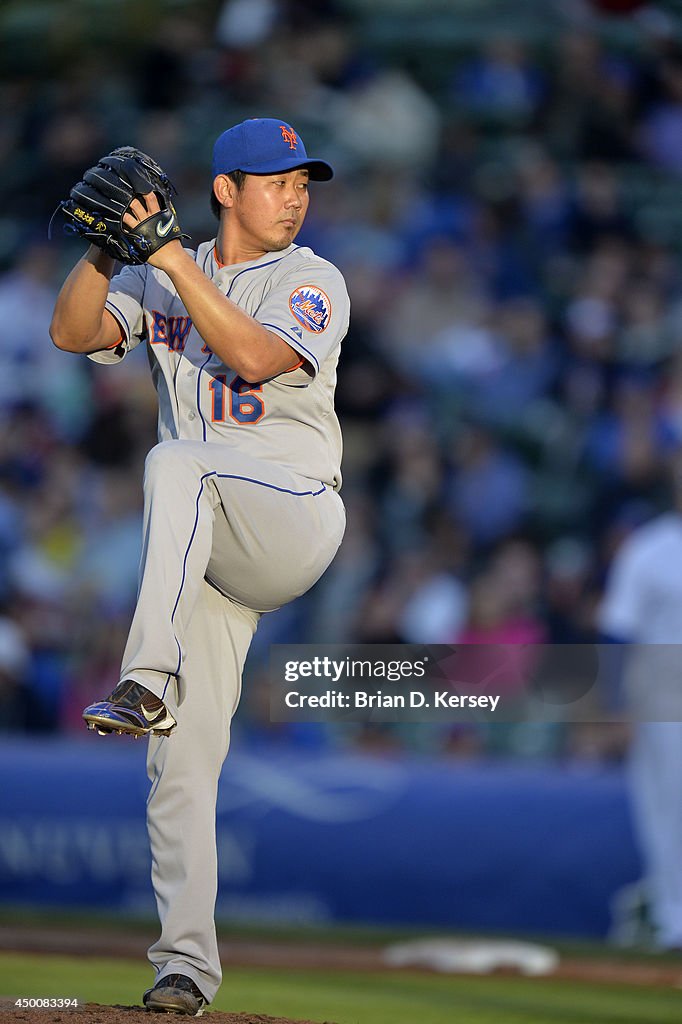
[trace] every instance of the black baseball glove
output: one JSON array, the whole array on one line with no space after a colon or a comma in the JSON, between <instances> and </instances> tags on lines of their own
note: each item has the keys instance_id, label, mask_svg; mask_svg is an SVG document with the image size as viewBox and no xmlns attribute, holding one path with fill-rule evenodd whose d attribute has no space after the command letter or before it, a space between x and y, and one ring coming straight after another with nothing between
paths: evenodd
<instances>
[{"instance_id":1,"label":"black baseball glove","mask_svg":"<svg viewBox=\"0 0 682 1024\"><path fill-rule=\"evenodd\" d=\"M133 147L119 147L101 159L98 164L86 171L82 180L71 189L69 198L62 201L59 206L66 219L65 231L78 235L101 249L113 258L127 264L144 264L154 252L171 240L190 237L180 230L172 199L177 190L161 167L149 156ZM160 212L152 214L133 228L124 225L123 218L134 198L143 201L142 196L154 191L159 203Z\"/></svg>"}]
</instances>

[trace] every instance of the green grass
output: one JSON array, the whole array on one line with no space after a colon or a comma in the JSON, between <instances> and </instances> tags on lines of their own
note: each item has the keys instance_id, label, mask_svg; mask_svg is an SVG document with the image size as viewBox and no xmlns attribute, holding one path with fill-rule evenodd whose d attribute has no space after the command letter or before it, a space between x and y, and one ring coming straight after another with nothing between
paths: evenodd
<instances>
[{"instance_id":1,"label":"green grass","mask_svg":"<svg viewBox=\"0 0 682 1024\"><path fill-rule=\"evenodd\" d=\"M226 969L224 982L212 1009L328 1021L338 1024L678 1024L682 1019L682 991L653 988L621 987L508 976L469 978L410 972L383 973ZM105 959L9 954L0 954L0 996L59 996L107 1004L137 1005L151 978L151 970L145 963Z\"/></svg>"},{"instance_id":2,"label":"green grass","mask_svg":"<svg viewBox=\"0 0 682 1024\"><path fill-rule=\"evenodd\" d=\"M347 945L379 948L389 944L442 935L451 939L517 940L540 943L556 950L562 957L598 960L612 959L657 965L680 964L679 953L654 952L640 948L618 948L603 941L562 937L552 934L492 932L479 933L429 925L385 926L340 923L328 924L296 924L248 923L241 921L218 920L218 939L261 940L271 943L298 943L324 945ZM135 932L151 942L158 936L159 924L155 917L136 917L114 912L72 909L68 911L20 906L1 906L0 911L0 925L32 925L38 928L90 928L122 933Z\"/></svg>"}]
</instances>

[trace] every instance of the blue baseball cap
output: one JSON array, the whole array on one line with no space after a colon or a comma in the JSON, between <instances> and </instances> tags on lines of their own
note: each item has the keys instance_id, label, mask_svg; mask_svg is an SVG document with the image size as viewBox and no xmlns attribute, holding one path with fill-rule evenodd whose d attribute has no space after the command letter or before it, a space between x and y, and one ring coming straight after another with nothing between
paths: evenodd
<instances>
[{"instance_id":1,"label":"blue baseball cap","mask_svg":"<svg viewBox=\"0 0 682 1024\"><path fill-rule=\"evenodd\" d=\"M303 167L308 168L311 180L326 181L333 177L333 169L326 161L308 158L302 139L289 124L281 120L269 118L254 118L245 121L227 130L219 136L214 146L212 167L213 177L239 170L253 174L263 174L288 171Z\"/></svg>"}]
</instances>

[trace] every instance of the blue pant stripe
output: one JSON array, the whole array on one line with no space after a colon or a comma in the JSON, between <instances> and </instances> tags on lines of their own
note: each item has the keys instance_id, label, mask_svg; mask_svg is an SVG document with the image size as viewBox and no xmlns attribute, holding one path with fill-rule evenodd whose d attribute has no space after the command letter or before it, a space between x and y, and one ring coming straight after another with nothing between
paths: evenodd
<instances>
[{"instance_id":1,"label":"blue pant stripe","mask_svg":"<svg viewBox=\"0 0 682 1024\"><path fill-rule=\"evenodd\" d=\"M183 568L180 586L171 615L171 624L173 624L175 615L181 598L185 583L188 557L197 531L200 511L200 502L206 480L211 477L216 477L222 479L234 479L252 483L294 496L317 496L326 491L326 485L322 484L318 490L295 491L256 479L236 474L223 474L211 471L201 477L200 485L195 504L195 520L183 560ZM182 649L176 634L175 637L178 648L178 661L175 675L179 675L182 659Z\"/></svg>"}]
</instances>

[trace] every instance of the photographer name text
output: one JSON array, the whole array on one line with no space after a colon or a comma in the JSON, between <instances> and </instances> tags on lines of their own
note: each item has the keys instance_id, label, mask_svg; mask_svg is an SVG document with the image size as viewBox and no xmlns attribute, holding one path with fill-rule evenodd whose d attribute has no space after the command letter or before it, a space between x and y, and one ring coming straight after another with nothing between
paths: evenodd
<instances>
[{"instance_id":1,"label":"photographer name text","mask_svg":"<svg viewBox=\"0 0 682 1024\"><path fill-rule=\"evenodd\" d=\"M302 693L296 689L284 693L284 702L287 707L293 709L308 708L312 709L325 708L346 710L379 708L383 709L426 708L459 709L486 709L494 712L500 700L500 695L455 694L450 691L435 691L429 694L419 690L413 690L406 694L386 693L380 690L372 692L359 690L349 693L339 690L328 690L313 694Z\"/></svg>"}]
</instances>

